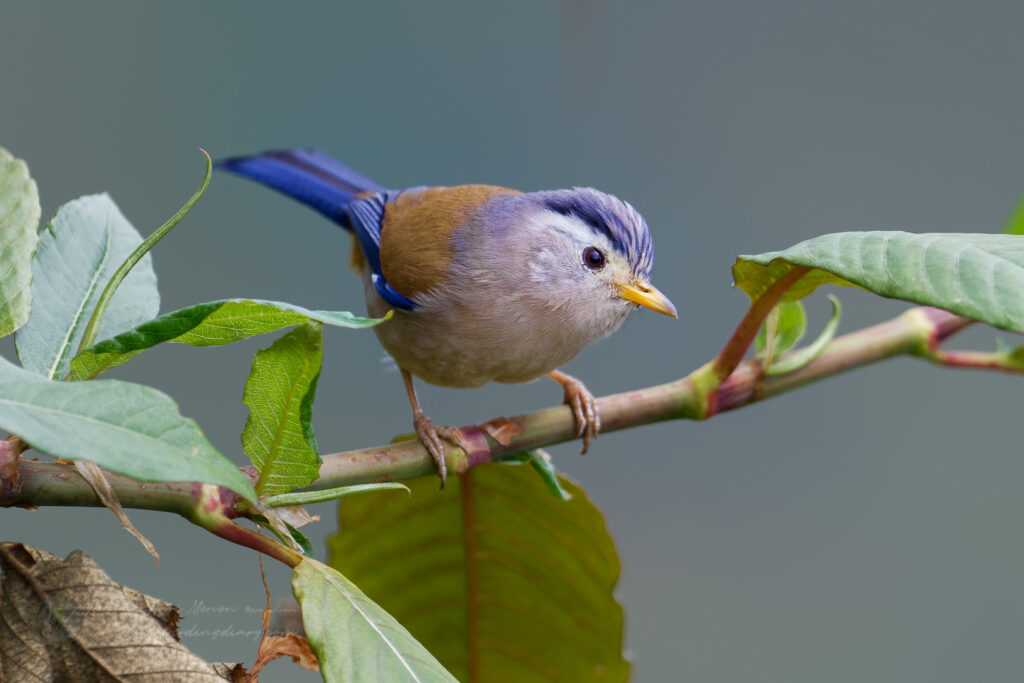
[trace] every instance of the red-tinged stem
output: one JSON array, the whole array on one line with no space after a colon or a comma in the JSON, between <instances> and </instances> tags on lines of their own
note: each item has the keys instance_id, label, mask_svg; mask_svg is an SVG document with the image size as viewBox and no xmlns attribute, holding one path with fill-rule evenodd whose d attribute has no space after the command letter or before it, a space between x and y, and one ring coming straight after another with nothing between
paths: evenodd
<instances>
[{"instance_id":1,"label":"red-tinged stem","mask_svg":"<svg viewBox=\"0 0 1024 683\"><path fill-rule=\"evenodd\" d=\"M242 500L238 494L220 487L189 482L141 482L106 470L102 470L124 508L157 510L175 513L223 538L266 554L294 567L301 560L301 556L269 537L263 536L232 521L239 516L236 508ZM0 506L72 506L95 507L104 505L92 488L73 466L66 464L23 459L18 462L21 491L5 495L0 491Z\"/></svg>"},{"instance_id":2,"label":"red-tinged stem","mask_svg":"<svg viewBox=\"0 0 1024 683\"><path fill-rule=\"evenodd\" d=\"M907 313L915 313L921 316L932 326L932 333L929 337L928 343L932 348L936 348L943 342L958 332L978 321L954 314L939 308L927 306L913 309Z\"/></svg>"},{"instance_id":3,"label":"red-tinged stem","mask_svg":"<svg viewBox=\"0 0 1024 683\"><path fill-rule=\"evenodd\" d=\"M730 376L739 365L756 336L763 322L785 293L791 287L811 269L800 266L793 266L790 270L772 284L759 296L753 302L722 350L710 366L716 381L720 383Z\"/></svg>"},{"instance_id":4,"label":"red-tinged stem","mask_svg":"<svg viewBox=\"0 0 1024 683\"><path fill-rule=\"evenodd\" d=\"M987 369L1013 373L1024 374L1024 366L1008 361L1006 354L995 352L963 351L953 351L933 350L926 358L937 364L949 367L971 369Z\"/></svg>"},{"instance_id":5,"label":"red-tinged stem","mask_svg":"<svg viewBox=\"0 0 1024 683\"><path fill-rule=\"evenodd\" d=\"M984 369L1024 375L1024 366L1004 352L986 352L965 350L951 351L941 350L940 345L949 337L975 322L970 319L952 315L943 310L931 307L916 309L934 325L934 331L927 344L917 350L916 355L939 365L953 368L976 369Z\"/></svg>"},{"instance_id":6,"label":"red-tinged stem","mask_svg":"<svg viewBox=\"0 0 1024 683\"><path fill-rule=\"evenodd\" d=\"M197 504L192 507L186 516L190 521L231 542L250 548L274 558L293 568L301 562L302 556L274 539L242 526L231 520L239 516L236 507L241 501L237 495L218 486L207 484L199 484Z\"/></svg>"},{"instance_id":7,"label":"red-tinged stem","mask_svg":"<svg viewBox=\"0 0 1024 683\"><path fill-rule=\"evenodd\" d=\"M285 546L269 536L264 535L233 522L225 517L215 523L207 524L196 523L218 536L234 543L250 548L280 561L290 567L295 568L302 560L302 555Z\"/></svg>"}]
</instances>

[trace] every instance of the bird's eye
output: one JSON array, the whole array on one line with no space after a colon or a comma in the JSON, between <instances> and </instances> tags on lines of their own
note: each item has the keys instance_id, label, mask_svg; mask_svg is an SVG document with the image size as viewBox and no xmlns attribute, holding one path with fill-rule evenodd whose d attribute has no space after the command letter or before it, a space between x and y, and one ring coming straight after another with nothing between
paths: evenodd
<instances>
[{"instance_id":1,"label":"bird's eye","mask_svg":"<svg viewBox=\"0 0 1024 683\"><path fill-rule=\"evenodd\" d=\"M605 266L606 258L603 252L596 247L590 246L583 251L583 260L586 267L594 271L600 271Z\"/></svg>"}]
</instances>

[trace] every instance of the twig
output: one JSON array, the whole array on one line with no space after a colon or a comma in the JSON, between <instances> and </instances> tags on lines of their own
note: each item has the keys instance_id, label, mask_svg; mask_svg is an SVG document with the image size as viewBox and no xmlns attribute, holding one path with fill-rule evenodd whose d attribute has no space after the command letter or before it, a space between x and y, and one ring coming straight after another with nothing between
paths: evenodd
<instances>
[{"instance_id":1,"label":"twig","mask_svg":"<svg viewBox=\"0 0 1024 683\"><path fill-rule=\"evenodd\" d=\"M839 373L899 355L917 356L948 365L935 355L940 344L973 321L944 311L928 307L912 309L892 320L832 340L812 362L791 373L765 378L757 361L743 361L727 379L709 393L693 380L705 367L678 381L598 398L605 433L673 419L703 419L763 400ZM276 557L287 564L297 562L297 554L269 538L234 523L239 496L213 486L190 483L143 483L109 472L110 483L125 507L175 512L225 538ZM319 479L307 490L320 490L368 482L397 480L433 474L433 460L418 441L409 441L324 456ZM468 455L453 447L448 456L454 472L464 472L483 463L577 438L572 410L563 405L511 418L521 430L506 446L496 442L477 426L459 428L473 443L484 446ZM18 464L22 488L17 492L0 492L0 505L99 506L101 501L70 465L21 460ZM968 366L1004 370L1003 366ZM202 500L210 510L200 515Z\"/></svg>"}]
</instances>

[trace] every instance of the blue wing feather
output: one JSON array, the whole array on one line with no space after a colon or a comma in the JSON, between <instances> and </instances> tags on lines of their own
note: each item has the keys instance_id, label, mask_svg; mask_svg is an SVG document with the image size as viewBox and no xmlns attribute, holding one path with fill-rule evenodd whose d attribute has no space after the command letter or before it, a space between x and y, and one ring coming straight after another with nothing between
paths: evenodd
<instances>
[{"instance_id":1,"label":"blue wing feather","mask_svg":"<svg viewBox=\"0 0 1024 683\"><path fill-rule=\"evenodd\" d=\"M415 303L392 288L384 277L380 260L380 239L386 204L394 199L402 191L389 190L321 151L314 149L292 149L273 151L251 156L228 159L218 162L217 167L261 182L309 206L343 227L354 232L371 271L373 283L379 295L393 307L411 311L417 307Z\"/></svg>"},{"instance_id":2,"label":"blue wing feather","mask_svg":"<svg viewBox=\"0 0 1024 683\"><path fill-rule=\"evenodd\" d=\"M386 204L395 199L402 191L383 191L351 203L348 209L348 214L351 227L359 241L363 254L372 273L372 281L379 295L392 306L405 310L414 310L417 306L414 302L396 291L388 284L383 274L380 258L380 240Z\"/></svg>"},{"instance_id":3,"label":"blue wing feather","mask_svg":"<svg viewBox=\"0 0 1024 683\"><path fill-rule=\"evenodd\" d=\"M251 156L226 159L217 163L219 168L259 181L309 206L347 229L347 208L359 195L384 191L383 187L323 152L315 149L293 149L273 151Z\"/></svg>"}]
</instances>

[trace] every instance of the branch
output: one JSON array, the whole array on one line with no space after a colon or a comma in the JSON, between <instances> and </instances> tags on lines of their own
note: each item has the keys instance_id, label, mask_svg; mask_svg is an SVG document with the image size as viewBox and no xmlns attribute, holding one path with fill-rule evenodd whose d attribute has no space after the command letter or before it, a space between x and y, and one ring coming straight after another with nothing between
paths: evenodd
<instances>
[{"instance_id":1,"label":"branch","mask_svg":"<svg viewBox=\"0 0 1024 683\"><path fill-rule=\"evenodd\" d=\"M934 308L914 308L889 321L832 340L812 362L791 373L766 378L758 361L742 361L724 382L704 387L711 363L674 382L598 398L603 433L674 419L700 420L754 403L840 373L899 355L915 356L948 366L948 352L941 352L938 345L974 321ZM291 551L230 521L239 514L234 509L239 497L225 490L211 497L210 487L192 483L143 483L109 472L108 479L124 507L175 512L217 534L290 563L295 560ZM487 462L541 447L576 439L576 424L571 410L563 405L509 419L521 431L505 445L493 440L481 425L459 428L471 447L468 453L453 447L447 453L450 469L460 473ZM434 474L433 460L417 440L323 456L319 479L309 489L320 490L368 482L395 480ZM18 463L21 487L19 492L0 491L0 506L98 506L102 504L91 489L70 465L23 460ZM214 512L203 517L196 512L215 499ZM973 368L1008 369L1000 366L969 364Z\"/></svg>"},{"instance_id":2,"label":"branch","mask_svg":"<svg viewBox=\"0 0 1024 683\"><path fill-rule=\"evenodd\" d=\"M302 559L300 555L269 537L237 524L234 520L241 516L237 509L243 501L238 494L218 486L189 482L171 482L151 483L138 481L106 470L102 470L124 508L156 510L175 513L218 536L261 552L294 567ZM63 463L21 459L17 464L21 487L19 492L0 492L0 507L76 506L97 507L104 505L90 484L85 480L74 466Z\"/></svg>"}]
</instances>

